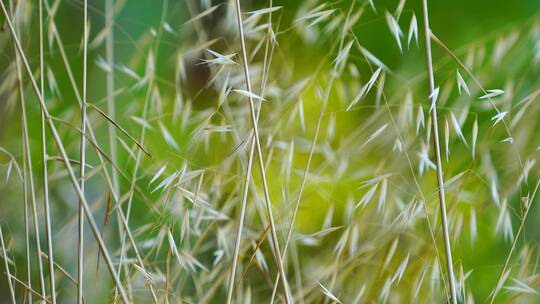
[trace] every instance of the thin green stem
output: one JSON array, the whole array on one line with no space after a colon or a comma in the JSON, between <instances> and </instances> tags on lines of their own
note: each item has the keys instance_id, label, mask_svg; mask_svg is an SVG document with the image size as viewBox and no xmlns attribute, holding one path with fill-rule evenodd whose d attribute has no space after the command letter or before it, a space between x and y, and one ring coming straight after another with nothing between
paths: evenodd
<instances>
[{"instance_id":1,"label":"thin green stem","mask_svg":"<svg viewBox=\"0 0 540 304\"><path fill-rule=\"evenodd\" d=\"M437 190L439 198L440 205L441 223L442 227L448 277L452 303L457 304L457 295L453 269L451 248L446 208L444 184L440 147L437 112L437 108L436 106L432 109L431 114L433 133L433 142L435 151L436 161L437 182L438 186ZM422 7L424 22L425 50L426 62L429 86L429 93L430 99L435 98L433 94L435 90L435 84L432 60L431 45L429 20L427 0L422 0Z\"/></svg>"},{"instance_id":2,"label":"thin green stem","mask_svg":"<svg viewBox=\"0 0 540 304\"><path fill-rule=\"evenodd\" d=\"M46 238L48 255L49 281L51 296L51 303L56 304L56 293L55 282L53 245L52 238L52 227L50 211L48 177L47 154L47 147L45 119L44 111L41 111L40 132L41 130L41 145L42 151L41 155L43 180L43 192L44 204L45 220ZM43 4L43 0L39 0L38 10L39 12L39 38L40 44L39 48L40 52L40 91L42 96L44 96L44 83L45 79L44 72L44 35Z\"/></svg>"},{"instance_id":3,"label":"thin green stem","mask_svg":"<svg viewBox=\"0 0 540 304\"><path fill-rule=\"evenodd\" d=\"M82 92L82 102L80 106L82 119L81 124L80 160L80 185L81 191L84 197L85 186L86 150L86 141L87 101L87 72L88 34L88 5L87 0L84 0L84 13L83 22L84 26L83 35L83 72L82 79L83 77ZM83 304L83 299L84 253L84 211L81 203L79 203L78 224L78 258L77 301L79 304Z\"/></svg>"},{"instance_id":4,"label":"thin green stem","mask_svg":"<svg viewBox=\"0 0 540 304\"><path fill-rule=\"evenodd\" d=\"M281 254L272 210L272 206L266 176L262 151L260 141L259 133L257 125L257 117L255 108L253 98L249 96L249 104L252 126L254 132L255 144L257 152L260 173L262 180L266 206L269 218L272 242L274 246L274 252L277 262L283 288L286 303L291 303L285 271L283 266ZM240 37L243 66L247 92L252 93L251 83L249 75L249 68L247 60L247 55L244 31L242 20L240 0L235 0L237 20Z\"/></svg>"},{"instance_id":5,"label":"thin green stem","mask_svg":"<svg viewBox=\"0 0 540 304\"><path fill-rule=\"evenodd\" d=\"M106 60L109 66L113 67L114 63L114 0L106 0L106 26L108 29L108 34L106 38ZM112 68L106 72L107 94L107 108L108 116L114 121L116 117L115 98L114 89L115 91L114 76L114 68ZM116 129L112 124L108 124L110 157L113 163L117 163L117 152ZM111 171L113 187L113 190L118 198L120 193L118 172L113 169Z\"/></svg>"}]
</instances>

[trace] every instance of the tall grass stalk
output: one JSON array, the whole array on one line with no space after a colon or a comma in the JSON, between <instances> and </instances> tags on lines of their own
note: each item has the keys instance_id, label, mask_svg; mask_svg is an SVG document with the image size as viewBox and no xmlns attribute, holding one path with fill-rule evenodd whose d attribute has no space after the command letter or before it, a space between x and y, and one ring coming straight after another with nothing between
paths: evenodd
<instances>
[{"instance_id":1,"label":"tall grass stalk","mask_svg":"<svg viewBox=\"0 0 540 304\"><path fill-rule=\"evenodd\" d=\"M106 37L106 61L110 66L114 66L114 9L114 0L106 0L105 10L106 14L106 26L108 29L108 33ZM115 71L112 67L106 74L107 104L107 114L112 120L116 120L115 92L114 94L115 87L115 83L114 79L115 75ZM108 125L109 141L110 157L113 163L117 163L117 149L116 128L110 124ZM118 198L119 195L119 181L118 172L112 168L111 170L113 190Z\"/></svg>"},{"instance_id":2,"label":"tall grass stalk","mask_svg":"<svg viewBox=\"0 0 540 304\"><path fill-rule=\"evenodd\" d=\"M106 47L106 61L109 66L114 67L114 4L113 0L105 0L105 26L108 31L105 41ZM112 120L116 120L116 112L114 88L115 88L115 69L111 68L106 74L107 114ZM118 223L120 236L122 238L121 259L118 270L120 276L123 263L122 262L124 255L125 233L124 229L129 229L122 208L120 207L117 214L119 219ZM110 157L113 163L117 164L117 146L116 129L112 124L108 124L109 145ZM113 196L117 199L120 195L120 192L118 176L118 172L111 165L112 187ZM153 288L151 293L154 295ZM115 198L115 203L118 201Z\"/></svg>"},{"instance_id":3,"label":"tall grass stalk","mask_svg":"<svg viewBox=\"0 0 540 304\"><path fill-rule=\"evenodd\" d=\"M70 83L78 103L79 107L82 107L83 101L67 56L65 49L55 24L53 10L49 5L47 0L41 0L45 3L45 7L49 18L50 28L52 32L52 37L58 47L62 61L67 73L68 77ZM106 168L105 158L109 161L115 172L118 172L118 166L114 159L111 159L106 156L104 152L99 146L94 133L91 120L86 119L86 130L88 131L86 137L95 149L100 164L102 168ZM119 198L117 193L115 190L114 182L112 181L108 170L104 169L102 171L114 202L117 203ZM97 254L98 265L99 267L99 253ZM84 104L87 106L94 106L91 104ZM102 112L99 113L105 116L107 115ZM99 110L96 106L92 108ZM120 220L118 225L121 227ZM116 123L114 126L119 127ZM141 149L142 149L142 146L138 145Z\"/></svg>"},{"instance_id":4,"label":"tall grass stalk","mask_svg":"<svg viewBox=\"0 0 540 304\"><path fill-rule=\"evenodd\" d=\"M31 156L32 155L29 141L28 128L27 129L28 124L26 112L26 103L23 86L22 73L20 66L20 60L17 58L17 72L19 79L20 92L21 110L21 117L23 136L23 164L23 171L27 171L24 174L24 192L25 190L24 198L26 202L29 198L30 199L31 205L35 240L36 246L40 287L40 294L44 299L45 295L45 287L43 269L43 265L41 257L41 249L38 217L37 213L35 189L32 163ZM28 196L30 193L30 198Z\"/></svg>"},{"instance_id":5,"label":"tall grass stalk","mask_svg":"<svg viewBox=\"0 0 540 304\"><path fill-rule=\"evenodd\" d=\"M110 67L114 67L114 4L113 0L105 0L105 26L108 31L105 41L106 47L106 62ZM110 68L106 74L107 114L112 120L116 120L115 92L114 94L115 84L115 68ZM110 157L113 164L117 163L117 142L116 129L112 124L108 124L109 145ZM118 198L120 195L120 189L117 169L116 171L113 165L111 165L112 187L113 197ZM120 220L118 222L118 231L123 241L122 245L124 244L125 234L123 230L123 222L121 218L125 219L122 208L118 208L119 212L116 214ZM119 270L119 276L120 274L122 262L120 263ZM123 257L123 247L121 253L121 260ZM113 201L117 202L116 199ZM126 226L128 226L126 221Z\"/></svg>"},{"instance_id":6,"label":"tall grass stalk","mask_svg":"<svg viewBox=\"0 0 540 304\"><path fill-rule=\"evenodd\" d=\"M450 240L448 224L446 208L444 183L443 174L438 127L437 106L435 105L431 111L431 115L433 132L433 139L435 158L436 156L437 189L440 205L441 223L442 227L448 277L452 303L458 304L454 275L452 260L452 256ZM435 84L432 60L431 45L431 39L430 35L431 31L429 24L428 7L427 0L422 0L422 10L424 21L425 51L427 71L429 87L429 93L430 99L434 98Z\"/></svg>"},{"instance_id":7,"label":"tall grass stalk","mask_svg":"<svg viewBox=\"0 0 540 304\"><path fill-rule=\"evenodd\" d=\"M56 27L55 20L54 8L51 8L47 0L41 0L44 2L48 17L49 17L50 29L52 33L52 37L56 44L60 52L60 56L68 76L69 82L74 93L79 107L82 107L83 102L80 90L77 85L73 71L69 63L67 54L64 45ZM117 168L117 164L105 155L104 151L99 147L93 129L91 120L87 119L86 122L86 137L95 149L100 164L104 169L106 165L105 157L110 162L113 168ZM114 186L108 170L102 170L107 184L114 201L118 202L118 195L114 190ZM87 108L93 104L85 104ZM99 254L98 256L98 262L99 260ZM80 132L82 135L82 130Z\"/></svg>"},{"instance_id":8,"label":"tall grass stalk","mask_svg":"<svg viewBox=\"0 0 540 304\"><path fill-rule=\"evenodd\" d=\"M20 56L16 55L16 60L15 60L19 91L20 111L23 157L23 196L25 208L25 223L26 243L27 265L28 269L27 278L27 282L31 287L30 248L30 234L28 220L28 201L31 202L32 215L35 241L36 245L39 276L40 290L42 298L46 294L44 281L43 268L41 257L41 250L39 228L39 224L37 216L36 199L31 156L32 156L29 140L27 115L26 114L26 101L24 91L24 84L20 60ZM13 17L19 8L13 8L13 4L10 0L10 5ZM28 294L30 300L32 296L31 293ZM16 50L16 46L13 44L14 50ZM17 23L17 28L19 27Z\"/></svg>"},{"instance_id":9,"label":"tall grass stalk","mask_svg":"<svg viewBox=\"0 0 540 304\"><path fill-rule=\"evenodd\" d=\"M84 14L83 15L83 60L82 85L81 122L80 162L80 186L82 195L84 196L85 188L86 154L86 141L87 101L87 61L89 28L88 11L88 5L87 0L84 0L83 5ZM78 226L78 258L77 301L79 304L83 304L83 293L84 289L83 285L84 267L84 215L83 204L79 201Z\"/></svg>"},{"instance_id":10,"label":"tall grass stalk","mask_svg":"<svg viewBox=\"0 0 540 304\"><path fill-rule=\"evenodd\" d=\"M252 168L255 149L255 140L254 135L251 135L249 154L242 194L239 218L239 223L235 241L233 257L233 262L229 278L227 296L227 304L232 302L233 295L235 288L235 277L238 265L240 254L240 248L247 203L250 181L251 183ZM271 31L272 31L272 12L270 12L268 16L268 21L267 23L268 29L266 37L263 67L263 75L259 95L264 96L265 87L272 56L273 47ZM258 122L262 106L260 103L257 109L256 121ZM269 0L269 8L273 8L273 1Z\"/></svg>"},{"instance_id":11,"label":"tall grass stalk","mask_svg":"<svg viewBox=\"0 0 540 304\"><path fill-rule=\"evenodd\" d=\"M57 29L54 19L55 15L47 0L43 0L48 14L50 24L50 28L52 32L52 37L56 43L60 52L60 56L67 73L68 77L70 83L80 108L83 104L81 93L77 85L73 72L69 63L67 54L65 48ZM104 168L106 167L104 156L105 156L104 152L99 148L93 129L92 125L90 120L86 120L86 129L88 132L89 138L87 138L93 145L96 151L100 165ZM104 176L113 198L113 202L117 203L119 198L117 192L113 190L116 189L107 169L103 170ZM113 160L111 164L114 168L118 168L117 164ZM123 264L121 262L119 266L120 268ZM86 104L87 107L90 104ZM99 254L98 259L99 261Z\"/></svg>"},{"instance_id":12,"label":"tall grass stalk","mask_svg":"<svg viewBox=\"0 0 540 304\"><path fill-rule=\"evenodd\" d=\"M26 157L24 157L26 152L24 141L23 143L22 149L23 153L23 166L22 177L23 189L24 217L24 223L25 245L26 271L26 279L30 289L31 287L31 266L30 247L29 214L27 187L27 182ZM16 55L16 70L19 81L19 91L22 92L21 83L18 63L19 59L18 55ZM21 108L21 135L23 135L25 126L22 117L22 106ZM10 9L12 16L15 16L14 11L13 4L10 0ZM32 302L32 293L29 290L27 294L29 302ZM22 99L22 95L18 97ZM21 106L23 103L21 100Z\"/></svg>"},{"instance_id":13,"label":"tall grass stalk","mask_svg":"<svg viewBox=\"0 0 540 304\"><path fill-rule=\"evenodd\" d=\"M69 62L64 45L58 32L54 19L55 15L47 0L43 0L49 19L50 28L52 32L52 37L56 43L64 66L71 86L75 95L79 108L82 103L81 93L70 65ZM86 129L89 136L88 140L93 143L99 162L102 167L106 167L103 151L99 148L92 125L91 120L86 120ZM108 170L102 170L109 189L113 189L113 185ZM114 200L117 200L116 193L112 192ZM112 163L113 167L117 164ZM87 107L90 104L86 104Z\"/></svg>"},{"instance_id":14,"label":"tall grass stalk","mask_svg":"<svg viewBox=\"0 0 540 304\"><path fill-rule=\"evenodd\" d=\"M10 17L3 2L0 2L0 5L13 40L15 41L16 49L22 60L27 73L29 77L40 106L44 112L47 123L59 152L68 172L68 174L76 193L84 207L84 211L87 217L98 245L105 259L110 272L116 284L119 288L122 299L125 303L128 303L128 299L127 294L123 288L120 280L114 267L111 257L100 234L99 229L96 223L90 208L79 185L79 182L75 174L68 157L61 139L44 102L43 96L42 96L27 59L25 55L17 35L15 31Z\"/></svg>"},{"instance_id":15,"label":"tall grass stalk","mask_svg":"<svg viewBox=\"0 0 540 304\"><path fill-rule=\"evenodd\" d=\"M289 291L278 240L272 208L268 186L266 178L265 165L262 152L257 124L257 120L254 102L251 96L249 98L249 106L251 115L251 119L257 153L260 172L263 185L264 196L270 224L270 231L273 245L274 253L281 278L285 300L286 303L291 303ZM240 0L236 0L236 13L241 45L242 61L247 92L252 93L251 83L249 73L248 59L247 55L245 37L242 20L242 13Z\"/></svg>"},{"instance_id":16,"label":"tall grass stalk","mask_svg":"<svg viewBox=\"0 0 540 304\"><path fill-rule=\"evenodd\" d=\"M52 304L56 304L56 290L55 283L54 260L54 250L52 236L52 227L49 197L49 183L48 176L47 153L47 144L45 118L43 109L40 114L41 150L42 171L43 183L43 196L46 236L48 260L49 285L51 296L50 296ZM40 68L40 90L41 96L45 97L44 89L45 85L44 48L44 39L43 0L39 0L38 8L39 20L39 46Z\"/></svg>"}]
</instances>

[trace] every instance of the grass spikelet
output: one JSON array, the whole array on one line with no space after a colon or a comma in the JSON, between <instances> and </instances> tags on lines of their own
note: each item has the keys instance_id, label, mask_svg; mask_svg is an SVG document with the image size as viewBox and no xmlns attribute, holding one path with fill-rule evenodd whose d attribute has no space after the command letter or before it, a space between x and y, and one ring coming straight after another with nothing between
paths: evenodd
<instances>
[{"instance_id":1,"label":"grass spikelet","mask_svg":"<svg viewBox=\"0 0 540 304\"><path fill-rule=\"evenodd\" d=\"M488 92L480 97L478 98L480 99L490 99L501 95L504 94L504 91L499 89L491 89L486 91Z\"/></svg>"},{"instance_id":2,"label":"grass spikelet","mask_svg":"<svg viewBox=\"0 0 540 304\"><path fill-rule=\"evenodd\" d=\"M411 42L413 38L417 46L418 46L418 26L416 16L413 12L410 23L407 38L407 44L409 48L411 43Z\"/></svg>"},{"instance_id":3,"label":"grass spikelet","mask_svg":"<svg viewBox=\"0 0 540 304\"><path fill-rule=\"evenodd\" d=\"M400 51L401 52L403 52L403 50L401 42L401 38L403 35L403 33L397 21L389 12L385 12L385 16L390 30L395 39L397 44Z\"/></svg>"},{"instance_id":4,"label":"grass spikelet","mask_svg":"<svg viewBox=\"0 0 540 304\"><path fill-rule=\"evenodd\" d=\"M323 294L329 299L333 302L338 303L342 303L333 293L319 282L317 282Z\"/></svg>"},{"instance_id":5,"label":"grass spikelet","mask_svg":"<svg viewBox=\"0 0 540 304\"><path fill-rule=\"evenodd\" d=\"M458 91L461 96L462 92L463 91L468 94L466 95L471 95L470 91L465 81L459 72L459 70L456 70L456 76L458 88Z\"/></svg>"}]
</instances>

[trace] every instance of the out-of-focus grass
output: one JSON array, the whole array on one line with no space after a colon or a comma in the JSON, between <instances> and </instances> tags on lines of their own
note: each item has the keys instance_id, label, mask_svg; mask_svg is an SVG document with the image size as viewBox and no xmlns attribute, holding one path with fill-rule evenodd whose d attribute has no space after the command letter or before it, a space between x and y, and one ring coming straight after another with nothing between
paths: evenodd
<instances>
[{"instance_id":1,"label":"out-of-focus grass","mask_svg":"<svg viewBox=\"0 0 540 304\"><path fill-rule=\"evenodd\" d=\"M229 90L244 89L239 43L232 2L191 1L187 2L119 1L114 28L114 61L116 122L139 141L142 125L149 125L143 145L153 157L142 157L131 208L127 207L138 149L128 137L119 134L117 166L120 171L120 209L130 214L129 225L162 301L191 301L223 302L226 295L251 131L246 98ZM398 22L404 33L401 54L384 16L387 10L394 16L399 1L374 1L377 13L365 1L354 1L354 13L364 10L350 30L345 32L344 43L353 42L344 68L333 84L290 245L285 262L293 296L308 303L324 301L317 280L345 303L358 302L443 302L446 268L437 266L434 246L426 223L429 218L442 264L444 259L434 170L420 170L422 150L434 161L429 134L429 106L421 28L422 22L420 1L406 1ZM443 155L448 140L450 157L443 156L445 180L464 174L447 188L454 267L458 280L466 276L464 293L469 301L484 302L494 290L526 206L521 199L532 194L538 178L535 152L540 140L536 134L538 111L535 92L538 88L538 4L534 1L464 1L430 2L431 30L462 60L486 89L502 89L506 93L493 99L513 132L513 143L501 142L509 137L501 122L493 126L495 110L479 96L485 95L443 49L433 46L436 85L440 87L439 110ZM328 17L311 26L302 18L324 1L275 1L281 8L272 13L276 40L259 127L281 249L308 157L325 91L339 53L339 39L351 1L328 2L319 11L332 10ZM238 302L268 301L277 269L270 246L266 240L246 275L241 277L267 224L261 180L255 161L237 279L243 279L235 298ZM48 145L53 230L56 262L76 278L76 221L77 201L51 138ZM45 51L46 69L46 101L71 158L78 159L80 113L75 96L55 42L47 34ZM510 275L496 301L538 301L536 216L539 210L534 201L510 262ZM23 281L26 275L21 182L16 175L15 163L4 153L0 153L2 176L11 170L10 178L1 180L0 218L14 275ZM22 167L19 105L11 34L5 27L0 36L2 71L0 89L0 145L15 156L18 166ZM97 40L105 26L102 1L90 2L91 26L87 101L106 111L105 45ZM55 20L80 90L82 83L82 4L76 1L59 2ZM126 262L121 250L122 232L113 208L110 223L101 230L116 263L122 260L130 274L121 276L136 303L151 300L129 242ZM87 303L112 302L114 286L101 260L99 270L95 270L97 250L91 234L87 233L85 296ZM110 191L102 170L116 170L108 164L101 169L95 150L89 144L88 161L91 165L86 194L99 224L104 224ZM40 224L44 226L40 167L40 111L26 74L24 78L33 163L36 179ZM20 34L26 54L36 75L39 64L36 2L18 2ZM247 24L248 54L258 51L249 61L255 92L259 92L264 56L265 27L266 13L255 23ZM345 110L377 68L360 49L357 42L390 68L351 112ZM99 146L109 154L107 119L88 109ZM58 272L58 303L71 301L75 295L75 286ZM235 65L207 65L200 60L213 58L204 48L224 54L234 54ZM362 187L362 182L383 176L387 192L384 196L380 180L366 206L354 207L369 194L373 185ZM406 44L412 14L418 19L420 44ZM459 70L473 95L458 95L455 70ZM181 266L167 240L167 230L171 232L186 263ZM245 13L269 6L265 0L243 3ZM473 121L480 125L474 161L471 154ZM456 116L469 146L460 142L450 115ZM36 260L32 260L32 287L39 291ZM515 183L523 172L519 160L530 170L527 182ZM204 201L192 203L201 173L205 172L198 198ZM189 21L213 5L218 7L211 14ZM477 239L471 239L472 217L476 217ZM425 125L418 127L418 111L424 111ZM395 146L398 134L404 139L402 151ZM0 290L7 290L6 276L0 277ZM25 290L15 283L22 302ZM159 168L168 167L150 184ZM278 284L278 297L282 300L283 292ZM7 301L7 293L1 292L0 299Z\"/></svg>"}]
</instances>

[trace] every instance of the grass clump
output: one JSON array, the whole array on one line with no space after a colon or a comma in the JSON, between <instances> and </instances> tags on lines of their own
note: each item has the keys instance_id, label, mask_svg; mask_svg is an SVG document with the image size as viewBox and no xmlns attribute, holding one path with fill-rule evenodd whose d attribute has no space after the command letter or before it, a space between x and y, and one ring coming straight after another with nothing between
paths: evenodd
<instances>
[{"instance_id":1,"label":"grass clump","mask_svg":"<svg viewBox=\"0 0 540 304\"><path fill-rule=\"evenodd\" d=\"M248 303L252 302L317 303L433 303L515 302L534 303L539 297L537 236L534 227L536 193L540 184L537 168L538 75L540 24L537 15L505 18L497 29L483 29L483 35L470 37L479 29L445 28L444 3L404 1L180 1L19 1L2 1L0 131L1 192L0 233L1 256L0 301L23 303L41 302L116 303ZM461 20L474 25L479 20Z\"/></svg>"}]
</instances>

